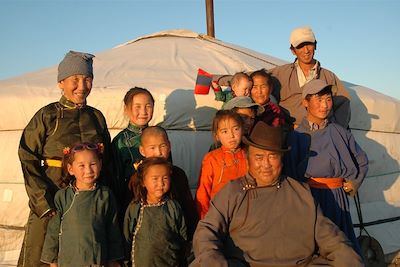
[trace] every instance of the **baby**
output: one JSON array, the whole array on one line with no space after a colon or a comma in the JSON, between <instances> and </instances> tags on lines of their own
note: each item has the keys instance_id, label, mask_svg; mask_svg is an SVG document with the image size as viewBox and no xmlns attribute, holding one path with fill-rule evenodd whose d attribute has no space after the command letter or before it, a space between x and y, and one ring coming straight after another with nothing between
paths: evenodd
<instances>
[{"instance_id":1,"label":"baby","mask_svg":"<svg viewBox=\"0 0 400 267\"><path fill-rule=\"evenodd\" d=\"M242 72L239 72L234 75L233 75L230 83L231 87L231 90L223 91L222 90L220 86L218 85L218 81L213 81L211 85L215 93L215 100L224 102L224 104L230 100L235 97L242 96L249 96L253 84L252 80L246 73Z\"/></svg>"}]
</instances>

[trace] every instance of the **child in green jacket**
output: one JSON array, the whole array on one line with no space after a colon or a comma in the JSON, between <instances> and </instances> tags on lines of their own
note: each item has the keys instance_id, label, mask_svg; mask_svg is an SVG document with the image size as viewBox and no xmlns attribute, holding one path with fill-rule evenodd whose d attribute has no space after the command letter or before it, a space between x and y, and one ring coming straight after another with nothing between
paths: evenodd
<instances>
[{"instance_id":1,"label":"child in green jacket","mask_svg":"<svg viewBox=\"0 0 400 267\"><path fill-rule=\"evenodd\" d=\"M239 72L232 76L231 82L230 80L231 90L229 90L223 91L220 86L219 86L217 81L213 81L211 85L215 93L215 100L224 102L224 105L233 98L235 97L242 96L248 96L250 95L250 91L252 88L253 83L252 80L246 73L242 72Z\"/></svg>"},{"instance_id":2,"label":"child in green jacket","mask_svg":"<svg viewBox=\"0 0 400 267\"><path fill-rule=\"evenodd\" d=\"M122 238L117 219L117 205L114 196L109 188L97 183L102 165L103 144L83 143L63 150L64 154L63 162L64 180L69 186L58 191L55 196L56 213L52 218L49 223L40 261L48 264L52 267L102 266L109 267L119 267L117 260L124 259L124 251Z\"/></svg>"},{"instance_id":3,"label":"child in green jacket","mask_svg":"<svg viewBox=\"0 0 400 267\"><path fill-rule=\"evenodd\" d=\"M29 199L30 212L23 243L18 263L19 267L32 267L49 266L40 262L40 257L48 221L55 213L54 196L58 190L67 186L61 178L61 160L63 156L62 149L76 143L83 142L104 143L104 159L105 165L102 172L110 172L110 137L104 116L100 111L86 104L86 100L92 89L93 75L93 55L84 53L69 51L58 66L58 85L62 93L61 99L42 108L35 114L23 131L20 142L18 153L22 168L26 189ZM110 175L104 175L105 178L110 178Z\"/></svg>"}]
</instances>

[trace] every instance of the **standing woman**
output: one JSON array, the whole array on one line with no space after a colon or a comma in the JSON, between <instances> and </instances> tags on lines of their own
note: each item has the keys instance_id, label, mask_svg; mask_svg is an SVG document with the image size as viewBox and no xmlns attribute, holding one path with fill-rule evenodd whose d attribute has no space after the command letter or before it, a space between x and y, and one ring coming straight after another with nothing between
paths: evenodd
<instances>
[{"instance_id":1,"label":"standing woman","mask_svg":"<svg viewBox=\"0 0 400 267\"><path fill-rule=\"evenodd\" d=\"M29 266L38 267L47 265L40 262L40 257L48 222L51 217L55 215L54 197L56 192L67 185L62 179L61 159L63 158L63 148L70 147L74 144L85 142L104 144L104 163L110 162L110 137L104 116L99 110L86 105L86 99L92 89L93 73L92 61L93 55L79 52L69 51L59 65L57 81L62 93L61 99L42 108L35 114L22 133L18 152L22 167L26 189L29 199L30 212L18 264L25 267ZM105 166L107 170L111 168Z\"/></svg>"},{"instance_id":2,"label":"standing woman","mask_svg":"<svg viewBox=\"0 0 400 267\"><path fill-rule=\"evenodd\" d=\"M331 111L333 103L332 98L332 86L321 80L312 80L305 85L302 90L303 104L307 111L307 115L301 122L296 131L310 135L310 146L307 154L308 163L305 168L304 176L305 180L310 186L314 198L320 205L324 215L333 221L346 235L353 244L354 249L361 255L361 251L353 229L353 225L350 214L348 195L354 196L364 179L368 170L368 161L367 156L363 150L359 147L350 131L335 123L327 119Z\"/></svg>"}]
</instances>

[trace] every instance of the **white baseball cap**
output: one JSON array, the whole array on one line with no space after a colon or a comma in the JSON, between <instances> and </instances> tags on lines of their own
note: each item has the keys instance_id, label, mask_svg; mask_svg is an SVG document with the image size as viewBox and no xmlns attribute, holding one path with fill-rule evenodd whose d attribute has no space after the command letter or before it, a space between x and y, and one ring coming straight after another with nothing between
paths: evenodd
<instances>
[{"instance_id":1,"label":"white baseball cap","mask_svg":"<svg viewBox=\"0 0 400 267\"><path fill-rule=\"evenodd\" d=\"M311 28L309 27L301 27L293 30L290 37L290 42L293 47L296 47L303 43L307 42L311 43L315 43L316 41L315 36Z\"/></svg>"}]
</instances>

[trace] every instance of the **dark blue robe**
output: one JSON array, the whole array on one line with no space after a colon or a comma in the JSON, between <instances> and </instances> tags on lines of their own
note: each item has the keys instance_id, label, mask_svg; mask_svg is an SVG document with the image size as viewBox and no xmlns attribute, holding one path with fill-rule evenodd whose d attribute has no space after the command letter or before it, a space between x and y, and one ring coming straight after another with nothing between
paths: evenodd
<instances>
[{"instance_id":1,"label":"dark blue robe","mask_svg":"<svg viewBox=\"0 0 400 267\"><path fill-rule=\"evenodd\" d=\"M286 160L288 164L287 172L291 172L293 176L301 181L305 181L309 178L336 178L340 177L352 182L354 190L349 193L352 197L356 193L368 171L368 161L367 156L363 150L359 147L350 131L335 123L328 123L325 128L314 131L310 130L309 123L305 118L294 132L289 135L288 141L293 148ZM360 248L355 235L349 209L349 201L346 193L342 187L334 189L325 189L311 188L311 191L316 201L319 203L324 215L331 219L346 235L352 242L356 251L360 254Z\"/></svg>"}]
</instances>

